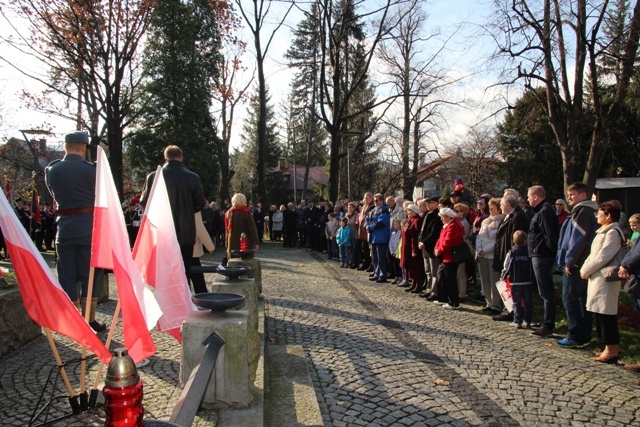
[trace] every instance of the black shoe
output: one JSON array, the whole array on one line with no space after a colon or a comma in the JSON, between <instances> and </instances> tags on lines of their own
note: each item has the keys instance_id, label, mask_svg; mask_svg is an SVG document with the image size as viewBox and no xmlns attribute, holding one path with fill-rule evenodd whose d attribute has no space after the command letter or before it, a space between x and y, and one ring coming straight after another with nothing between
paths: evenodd
<instances>
[{"instance_id":1,"label":"black shoe","mask_svg":"<svg viewBox=\"0 0 640 427\"><path fill-rule=\"evenodd\" d=\"M373 272L374 271L373 266L369 266L365 271L369 272Z\"/></svg>"},{"instance_id":2,"label":"black shoe","mask_svg":"<svg viewBox=\"0 0 640 427\"><path fill-rule=\"evenodd\" d=\"M382 278L377 280L376 279L376 283L387 283L387 280Z\"/></svg>"},{"instance_id":3,"label":"black shoe","mask_svg":"<svg viewBox=\"0 0 640 427\"><path fill-rule=\"evenodd\" d=\"M363 265L358 267L357 266L356 270L361 271L363 271L367 269L367 267Z\"/></svg>"},{"instance_id":4,"label":"black shoe","mask_svg":"<svg viewBox=\"0 0 640 427\"><path fill-rule=\"evenodd\" d=\"M430 294L432 295L429 295L426 299L429 301L436 301L438 300L438 296L436 295Z\"/></svg>"},{"instance_id":5,"label":"black shoe","mask_svg":"<svg viewBox=\"0 0 640 427\"><path fill-rule=\"evenodd\" d=\"M106 325L100 323L94 320L94 321L89 322L89 324L93 330L97 333L102 332L106 330Z\"/></svg>"},{"instance_id":6,"label":"black shoe","mask_svg":"<svg viewBox=\"0 0 640 427\"><path fill-rule=\"evenodd\" d=\"M513 321L513 313L509 313L507 314L501 314L493 316L492 319L495 321Z\"/></svg>"},{"instance_id":7,"label":"black shoe","mask_svg":"<svg viewBox=\"0 0 640 427\"><path fill-rule=\"evenodd\" d=\"M372 281L376 281L379 279L376 277L369 277L369 279L367 280Z\"/></svg>"},{"instance_id":8,"label":"black shoe","mask_svg":"<svg viewBox=\"0 0 640 427\"><path fill-rule=\"evenodd\" d=\"M349 268L352 269L356 269L359 267L356 265L350 265Z\"/></svg>"},{"instance_id":9,"label":"black shoe","mask_svg":"<svg viewBox=\"0 0 640 427\"><path fill-rule=\"evenodd\" d=\"M493 312L494 310L494 309L488 306L486 306L480 311L485 312Z\"/></svg>"},{"instance_id":10,"label":"black shoe","mask_svg":"<svg viewBox=\"0 0 640 427\"><path fill-rule=\"evenodd\" d=\"M553 336L553 331L550 330L543 327L541 327L531 332L532 337L533 336L542 338L546 337L550 337L552 334Z\"/></svg>"},{"instance_id":11,"label":"black shoe","mask_svg":"<svg viewBox=\"0 0 640 427\"><path fill-rule=\"evenodd\" d=\"M369 277L374 277L375 275L376 274L373 273L369 274Z\"/></svg>"}]
</instances>

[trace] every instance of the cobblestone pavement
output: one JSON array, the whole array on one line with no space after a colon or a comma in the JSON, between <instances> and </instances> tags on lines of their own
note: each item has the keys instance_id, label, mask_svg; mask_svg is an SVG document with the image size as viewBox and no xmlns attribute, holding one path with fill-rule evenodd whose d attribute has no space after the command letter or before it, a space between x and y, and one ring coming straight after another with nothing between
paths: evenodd
<instances>
[{"instance_id":1,"label":"cobblestone pavement","mask_svg":"<svg viewBox=\"0 0 640 427\"><path fill-rule=\"evenodd\" d=\"M295 344L303 347L326 426L520 425L607 426L640 425L640 389L637 376L621 368L592 362L590 351L559 349L553 341L533 338L525 331L516 331L508 323L491 321L488 316L480 314L480 306L463 304L463 310L450 312L391 285L368 282L365 272L339 268L339 263L326 260L324 255L300 249L283 249L278 245L265 242L259 253L263 271L263 285L267 315L267 344ZM0 358L0 426L27 426L54 360L45 337L41 336L18 350ZM178 382L180 347L169 335L153 331L158 352L140 372L144 387L144 404L148 419L167 420L181 392ZM97 409L53 424L57 426L98 426L104 424L104 414ZM79 358L80 348L66 339L55 336L63 361ZM116 296L112 285L112 301L99 305L98 320L108 322L114 309ZM215 412L200 412L193 426L214 426L217 420ZM65 399L55 400L50 418L69 413L69 406ZM78 366L71 368L72 385L78 387ZM63 385L59 383L54 394L67 397ZM89 378L93 382L97 363L93 361ZM122 339L118 329L115 339Z\"/></svg>"},{"instance_id":2,"label":"cobblestone pavement","mask_svg":"<svg viewBox=\"0 0 640 427\"><path fill-rule=\"evenodd\" d=\"M48 421L71 413L66 389L60 380L55 388L49 385L45 387L51 368L55 363L46 337L42 335L21 348L0 358L0 427L15 426L23 427L28 425L42 390L46 389L48 398L52 395L60 397L53 400L49 414ZM181 346L173 337L153 329L152 335L158 351L148 365L138 370L143 384L145 419L168 420L182 390L179 384L179 377ZM104 426L105 416L102 407L55 422L48 422L52 426ZM110 302L97 305L97 320L103 323L110 322L117 304L117 293L113 276L109 274L110 282ZM81 348L71 341L54 333L56 344L62 360L68 363L79 358L81 354ZM217 419L217 413L201 411L194 421L194 426L215 426ZM70 364L68 373L72 386L79 391L80 364ZM93 387L99 362L94 358L89 362L88 387ZM110 349L121 347L122 333L119 322ZM53 268L53 257L49 255L45 258ZM44 420L44 414L33 425L40 425ZM103 341L107 339L107 331L99 334ZM104 381L105 367L101 380ZM211 260L212 254L206 257Z\"/></svg>"},{"instance_id":3,"label":"cobblestone pavement","mask_svg":"<svg viewBox=\"0 0 640 427\"><path fill-rule=\"evenodd\" d=\"M515 330L508 322L495 322L480 312L481 306L463 304L460 311L449 311L392 285L369 282L364 272L339 268L339 263L326 260L326 255L299 249L280 249L280 251L261 251L267 312L267 344L294 344L303 346L326 426L421 426L438 425L607 426L640 425L640 389L637 376L617 366L604 365L591 361L591 351L562 349L556 346L554 340L533 338L524 330Z\"/></svg>"}]
</instances>

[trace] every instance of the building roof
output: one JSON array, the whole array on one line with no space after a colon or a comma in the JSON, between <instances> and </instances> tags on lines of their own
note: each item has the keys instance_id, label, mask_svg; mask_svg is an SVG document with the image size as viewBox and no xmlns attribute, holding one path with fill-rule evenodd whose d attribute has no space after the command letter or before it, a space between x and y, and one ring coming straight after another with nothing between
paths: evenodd
<instances>
[{"instance_id":1,"label":"building roof","mask_svg":"<svg viewBox=\"0 0 640 427\"><path fill-rule=\"evenodd\" d=\"M600 178L596 180L596 189L612 189L619 188L640 187L640 177L628 177L624 178Z\"/></svg>"},{"instance_id":2,"label":"building roof","mask_svg":"<svg viewBox=\"0 0 640 427\"><path fill-rule=\"evenodd\" d=\"M289 177L285 185L286 190L294 191L293 176L295 175L296 185L295 187L297 191L303 190L305 167L303 166L297 166L294 171L294 167L285 167L283 171L284 174ZM309 178L307 188L309 190L313 190L315 182L323 185L328 185L328 177L324 166L311 166L309 169Z\"/></svg>"},{"instance_id":3,"label":"building roof","mask_svg":"<svg viewBox=\"0 0 640 427\"><path fill-rule=\"evenodd\" d=\"M436 175L444 165L455 157L455 155L450 155L441 157L430 163L423 165L418 169L417 176L417 182L422 182Z\"/></svg>"}]
</instances>

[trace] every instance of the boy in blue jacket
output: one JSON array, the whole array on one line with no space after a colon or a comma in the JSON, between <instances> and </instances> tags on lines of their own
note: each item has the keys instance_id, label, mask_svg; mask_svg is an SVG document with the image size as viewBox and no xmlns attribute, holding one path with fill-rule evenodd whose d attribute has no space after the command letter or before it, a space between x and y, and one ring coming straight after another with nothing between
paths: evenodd
<instances>
[{"instance_id":1,"label":"boy in blue jacket","mask_svg":"<svg viewBox=\"0 0 640 427\"><path fill-rule=\"evenodd\" d=\"M335 239L339 249L340 256L341 268L348 268L350 264L351 240L351 230L348 224L348 218L342 218L340 221L340 228L338 231Z\"/></svg>"}]
</instances>

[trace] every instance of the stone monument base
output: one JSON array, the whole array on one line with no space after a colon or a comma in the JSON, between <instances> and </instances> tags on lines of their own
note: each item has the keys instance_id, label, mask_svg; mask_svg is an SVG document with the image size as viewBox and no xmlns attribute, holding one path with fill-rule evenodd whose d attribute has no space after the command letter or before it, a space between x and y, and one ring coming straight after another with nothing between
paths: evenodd
<instances>
[{"instance_id":1,"label":"stone monument base","mask_svg":"<svg viewBox=\"0 0 640 427\"><path fill-rule=\"evenodd\" d=\"M249 343L247 339L249 312L245 310L231 310L223 313L213 313L209 311L200 311L192 312L185 321L182 327L182 356L180 372L180 380L183 387L187 382L192 371L200 362L205 351L202 342L215 330L226 342L220 351L208 386L202 399L200 407L206 409L235 408L245 408L249 406L253 398L249 356Z\"/></svg>"}]
</instances>

